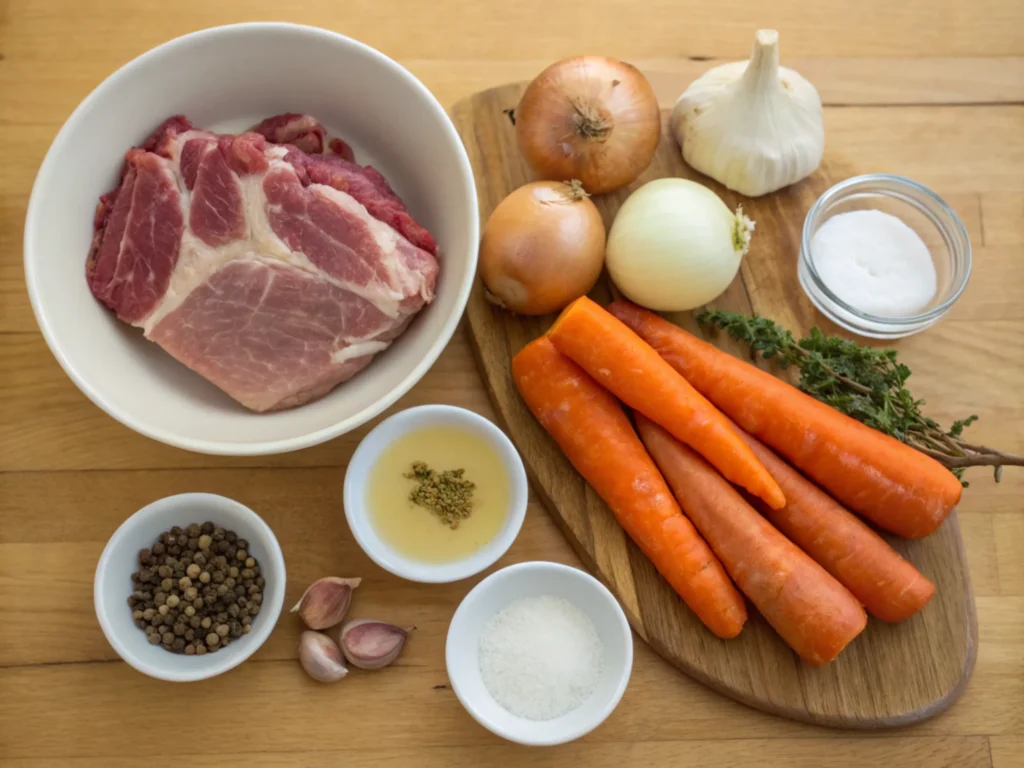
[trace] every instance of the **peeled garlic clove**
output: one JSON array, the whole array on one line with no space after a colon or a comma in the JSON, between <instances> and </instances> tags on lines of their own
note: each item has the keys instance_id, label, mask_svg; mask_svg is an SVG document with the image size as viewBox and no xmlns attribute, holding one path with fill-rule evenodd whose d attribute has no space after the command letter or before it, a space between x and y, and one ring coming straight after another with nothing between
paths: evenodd
<instances>
[{"instance_id":1,"label":"peeled garlic clove","mask_svg":"<svg viewBox=\"0 0 1024 768\"><path fill-rule=\"evenodd\" d=\"M377 669L387 666L397 658L403 648L408 634L414 627L405 629L380 621L369 619L356 619L345 624L340 633L340 645L346 659L354 666L364 669Z\"/></svg>"},{"instance_id":2,"label":"peeled garlic clove","mask_svg":"<svg viewBox=\"0 0 1024 768\"><path fill-rule=\"evenodd\" d=\"M676 102L670 120L670 130L682 147L683 158L690 166L735 191L751 197L766 194L803 179L819 167L824 151L824 129L821 100L815 86L793 70L779 66L778 32L774 30L758 30L750 61L735 62L714 67L692 83Z\"/></svg>"},{"instance_id":3,"label":"peeled garlic clove","mask_svg":"<svg viewBox=\"0 0 1024 768\"><path fill-rule=\"evenodd\" d=\"M343 660L341 651L336 643L329 637L320 633L306 630L301 634L298 650L298 658L304 670L315 680L326 683L335 682L346 676L348 672Z\"/></svg>"},{"instance_id":4,"label":"peeled garlic clove","mask_svg":"<svg viewBox=\"0 0 1024 768\"><path fill-rule=\"evenodd\" d=\"M291 612L299 614L309 629L321 630L333 627L344 619L350 605L353 591L362 581L358 578L325 577L318 580L309 586Z\"/></svg>"}]
</instances>

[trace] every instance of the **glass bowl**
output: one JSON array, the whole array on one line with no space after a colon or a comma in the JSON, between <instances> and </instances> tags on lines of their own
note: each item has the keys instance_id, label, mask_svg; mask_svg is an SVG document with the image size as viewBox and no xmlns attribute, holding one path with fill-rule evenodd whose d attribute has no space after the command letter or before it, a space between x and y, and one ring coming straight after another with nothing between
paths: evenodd
<instances>
[{"instance_id":1,"label":"glass bowl","mask_svg":"<svg viewBox=\"0 0 1024 768\"><path fill-rule=\"evenodd\" d=\"M803 227L798 273L801 286L816 308L836 324L861 336L883 339L901 338L924 330L944 316L964 291L971 273L972 257L968 235L960 218L945 201L928 188L908 178L889 174L870 174L850 178L830 188L816 202L807 214ZM929 304L915 314L906 316L881 316L862 311L842 300L826 285L816 269L812 243L815 233L828 219L837 214L863 209L875 209L896 216L917 233L928 247L936 272L938 289Z\"/></svg>"}]
</instances>

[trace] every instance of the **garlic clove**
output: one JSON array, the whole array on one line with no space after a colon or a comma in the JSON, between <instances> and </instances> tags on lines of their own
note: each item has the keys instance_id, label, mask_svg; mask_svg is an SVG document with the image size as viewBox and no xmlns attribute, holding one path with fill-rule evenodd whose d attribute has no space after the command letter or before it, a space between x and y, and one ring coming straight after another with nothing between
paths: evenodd
<instances>
[{"instance_id":1,"label":"garlic clove","mask_svg":"<svg viewBox=\"0 0 1024 768\"><path fill-rule=\"evenodd\" d=\"M298 613L309 629L316 630L328 629L340 623L344 618L350 605L353 591L362 581L358 578L325 577L318 580L309 586L291 612Z\"/></svg>"},{"instance_id":2,"label":"garlic clove","mask_svg":"<svg viewBox=\"0 0 1024 768\"><path fill-rule=\"evenodd\" d=\"M370 619L357 619L344 624L339 636L341 649L346 659L354 666L364 669L379 669L392 663L398 656L404 646L408 633L416 628L403 629L388 623Z\"/></svg>"},{"instance_id":3,"label":"garlic clove","mask_svg":"<svg viewBox=\"0 0 1024 768\"><path fill-rule=\"evenodd\" d=\"M778 33L774 30L758 30L750 61L734 62L713 68L693 82L679 98L670 117L670 131L681 145L684 159L692 167L735 191L748 196L763 195L803 179L819 167L824 151L824 129L821 99L813 85L793 70L779 66Z\"/></svg>"},{"instance_id":4,"label":"garlic clove","mask_svg":"<svg viewBox=\"0 0 1024 768\"><path fill-rule=\"evenodd\" d=\"M303 669L315 680L326 683L335 682L346 676L348 672L344 662L340 648L330 637L320 633L307 630L302 633L298 648L298 658Z\"/></svg>"}]
</instances>

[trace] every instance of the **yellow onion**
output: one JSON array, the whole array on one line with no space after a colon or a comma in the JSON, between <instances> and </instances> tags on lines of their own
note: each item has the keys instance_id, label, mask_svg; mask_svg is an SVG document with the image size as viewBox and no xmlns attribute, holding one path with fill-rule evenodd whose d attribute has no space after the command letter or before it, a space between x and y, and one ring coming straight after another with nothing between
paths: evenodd
<instances>
[{"instance_id":1,"label":"yellow onion","mask_svg":"<svg viewBox=\"0 0 1024 768\"><path fill-rule=\"evenodd\" d=\"M537 174L544 179L580 181L588 193L595 194L611 191L634 181L649 165L658 146L661 129L660 109L652 87L640 71L631 65L602 56L581 56L560 61L547 68L529 84L515 112L515 126L518 149Z\"/></svg>"},{"instance_id":2,"label":"yellow onion","mask_svg":"<svg viewBox=\"0 0 1024 768\"><path fill-rule=\"evenodd\" d=\"M605 246L605 230L599 211L578 183L544 181L527 184L514 191L500 203L489 218L482 235L479 264L480 273L491 301L519 314L538 315L557 311L592 288L601 273Z\"/></svg>"}]
</instances>

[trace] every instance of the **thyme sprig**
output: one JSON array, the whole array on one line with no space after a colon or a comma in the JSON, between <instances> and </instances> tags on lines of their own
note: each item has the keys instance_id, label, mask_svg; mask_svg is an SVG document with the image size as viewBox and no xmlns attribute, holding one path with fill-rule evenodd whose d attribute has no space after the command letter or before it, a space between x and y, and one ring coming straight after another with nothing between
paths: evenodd
<instances>
[{"instance_id":1,"label":"thyme sprig","mask_svg":"<svg viewBox=\"0 0 1024 768\"><path fill-rule=\"evenodd\" d=\"M867 425L892 436L939 461L960 479L968 466L991 466L998 483L1004 466L1024 466L1024 457L968 442L963 438L964 429L978 419L977 414L956 420L947 430L921 412L924 400L914 398L905 385L912 371L899 361L895 350L866 347L839 337L827 336L815 326L806 338L795 340L791 332L766 318L716 310L703 312L696 318L700 324L724 331L735 340L748 344L753 352L786 368L793 366L799 370L799 389Z\"/></svg>"}]
</instances>

